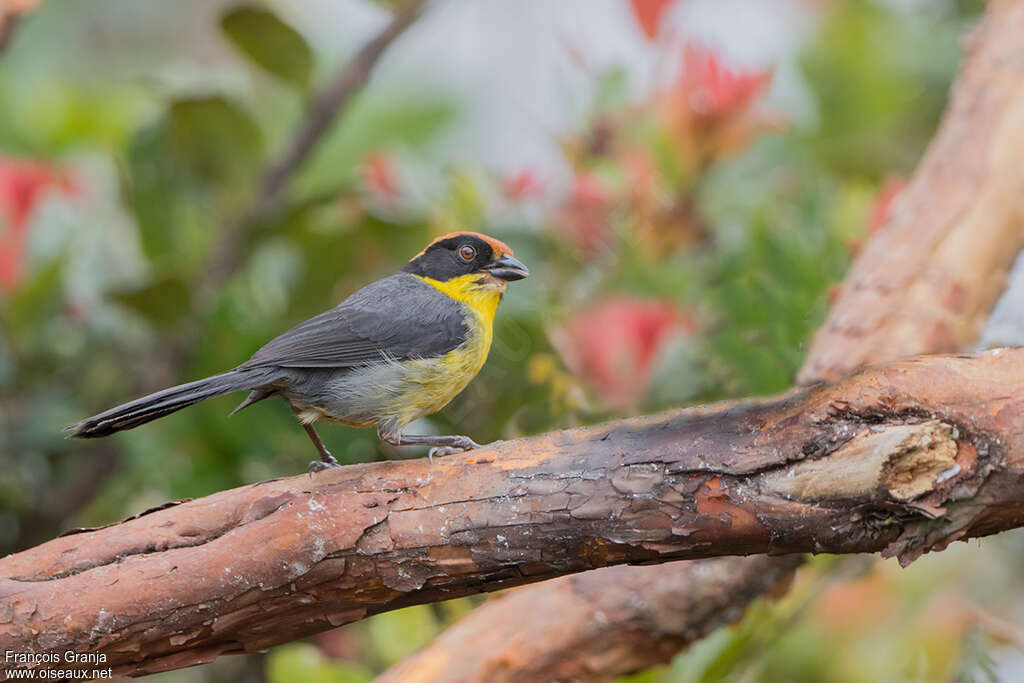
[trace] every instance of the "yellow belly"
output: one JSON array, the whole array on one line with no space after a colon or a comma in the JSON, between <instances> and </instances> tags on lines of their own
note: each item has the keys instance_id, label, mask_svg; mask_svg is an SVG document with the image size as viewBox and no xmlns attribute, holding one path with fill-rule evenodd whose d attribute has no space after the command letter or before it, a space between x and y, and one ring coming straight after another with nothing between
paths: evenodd
<instances>
[{"instance_id":1,"label":"yellow belly","mask_svg":"<svg viewBox=\"0 0 1024 683\"><path fill-rule=\"evenodd\" d=\"M397 398L391 412L398 417L399 425L403 426L417 419L436 412L445 406L468 385L482 367L486 360L489 344L480 339L458 348L438 359L422 359L407 361L405 374L408 390L403 396Z\"/></svg>"}]
</instances>

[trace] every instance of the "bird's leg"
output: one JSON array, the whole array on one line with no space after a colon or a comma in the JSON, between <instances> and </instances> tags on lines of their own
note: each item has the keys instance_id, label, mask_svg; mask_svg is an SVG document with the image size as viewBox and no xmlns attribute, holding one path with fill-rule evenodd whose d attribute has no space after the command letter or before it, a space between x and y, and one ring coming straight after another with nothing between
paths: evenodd
<instances>
[{"instance_id":1,"label":"bird's leg","mask_svg":"<svg viewBox=\"0 0 1024 683\"><path fill-rule=\"evenodd\" d=\"M433 446L428 452L428 458L432 461L433 456L441 456L480 448L480 445L467 436L455 435L403 435L396 423L390 421L382 423L378 426L378 436L384 441L394 446L407 445L420 445Z\"/></svg>"},{"instance_id":2,"label":"bird's leg","mask_svg":"<svg viewBox=\"0 0 1024 683\"><path fill-rule=\"evenodd\" d=\"M321 461L311 461L308 468L310 472L317 472L334 467L338 467L339 463L326 448L312 424L303 423L303 426L320 455Z\"/></svg>"},{"instance_id":3,"label":"bird's leg","mask_svg":"<svg viewBox=\"0 0 1024 683\"><path fill-rule=\"evenodd\" d=\"M338 462L327 449L313 426L312 421L305 420L301 410L295 406L289 403L290 407L304 429L313 443L321 459L320 461L313 461L309 463L308 470L310 473L317 472L330 468L339 466Z\"/></svg>"}]
</instances>

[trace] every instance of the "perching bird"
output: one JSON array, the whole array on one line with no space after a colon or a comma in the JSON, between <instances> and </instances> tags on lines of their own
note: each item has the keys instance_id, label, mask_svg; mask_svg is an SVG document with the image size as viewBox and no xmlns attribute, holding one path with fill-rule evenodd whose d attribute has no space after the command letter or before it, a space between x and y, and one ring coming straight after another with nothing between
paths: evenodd
<instances>
[{"instance_id":1,"label":"perching bird","mask_svg":"<svg viewBox=\"0 0 1024 683\"><path fill-rule=\"evenodd\" d=\"M315 445L322 461L310 463L311 472L338 465L312 426L318 418L359 428L376 426L379 438L392 445L431 445L430 456L479 448L468 436L405 435L401 430L412 421L440 410L468 385L484 364L491 345L495 312L509 282L526 278L529 272L504 242L475 232L455 232L434 240L397 273L367 285L330 310L301 323L264 345L246 362L229 371L142 397L66 427L73 437L88 438L101 437L138 426L214 396L245 389L251 392L233 413L270 396L279 396L289 404Z\"/></svg>"}]
</instances>

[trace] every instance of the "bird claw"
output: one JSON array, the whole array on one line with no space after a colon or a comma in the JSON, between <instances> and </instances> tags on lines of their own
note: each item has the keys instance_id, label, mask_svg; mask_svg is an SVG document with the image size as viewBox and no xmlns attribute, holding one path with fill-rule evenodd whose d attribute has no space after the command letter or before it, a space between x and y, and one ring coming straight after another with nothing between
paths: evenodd
<instances>
[{"instance_id":1,"label":"bird claw","mask_svg":"<svg viewBox=\"0 0 1024 683\"><path fill-rule=\"evenodd\" d=\"M461 449L450 447L433 447L428 450L428 460L432 463L435 456L439 457L456 453L461 452L465 449Z\"/></svg>"},{"instance_id":2,"label":"bird claw","mask_svg":"<svg viewBox=\"0 0 1024 683\"><path fill-rule=\"evenodd\" d=\"M448 446L439 446L429 449L428 454L428 460L432 463L435 456L439 457L471 450L482 447L468 437L461 437L457 444Z\"/></svg>"},{"instance_id":3,"label":"bird claw","mask_svg":"<svg viewBox=\"0 0 1024 683\"><path fill-rule=\"evenodd\" d=\"M308 466L308 472L312 474L313 473L320 472L329 469L335 468L341 466L333 456L328 455L329 460L325 461L326 460L311 461Z\"/></svg>"}]
</instances>

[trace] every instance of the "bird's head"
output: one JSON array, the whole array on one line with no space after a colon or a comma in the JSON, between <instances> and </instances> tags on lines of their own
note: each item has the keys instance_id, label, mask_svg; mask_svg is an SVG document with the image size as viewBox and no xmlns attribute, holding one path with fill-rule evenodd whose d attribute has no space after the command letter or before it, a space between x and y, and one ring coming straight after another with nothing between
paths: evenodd
<instances>
[{"instance_id":1,"label":"bird's head","mask_svg":"<svg viewBox=\"0 0 1024 683\"><path fill-rule=\"evenodd\" d=\"M482 288L504 291L507 282L526 278L529 273L525 265L514 258L512 250L500 240L475 232L464 231L452 233L437 238L411 260L402 270L407 273L439 282L451 282L457 280Z\"/></svg>"}]
</instances>

